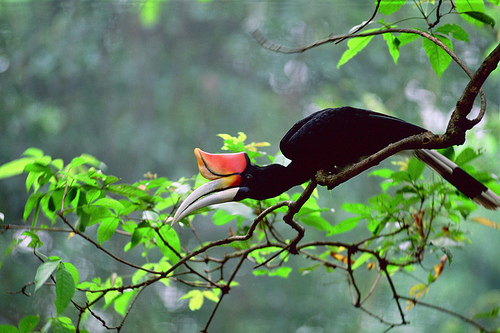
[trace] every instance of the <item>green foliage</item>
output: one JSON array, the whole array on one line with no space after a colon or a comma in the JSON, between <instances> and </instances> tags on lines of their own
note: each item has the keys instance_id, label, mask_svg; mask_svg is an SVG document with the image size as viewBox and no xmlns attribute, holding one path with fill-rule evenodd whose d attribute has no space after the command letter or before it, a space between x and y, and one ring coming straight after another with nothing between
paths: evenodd
<instances>
[{"instance_id":1,"label":"green foliage","mask_svg":"<svg viewBox=\"0 0 500 333\"><path fill-rule=\"evenodd\" d=\"M193 311L200 309L204 303L204 299L207 299L217 303L219 300L218 294L220 294L220 289L214 290L192 290L187 293L180 298L180 300L189 299L189 309Z\"/></svg>"},{"instance_id":2,"label":"green foliage","mask_svg":"<svg viewBox=\"0 0 500 333\"><path fill-rule=\"evenodd\" d=\"M347 44L349 49L345 51L337 64L337 69L351 59L368 45L368 43L372 40L374 36L367 36L365 37L361 37L350 39ZM365 32L372 32L377 30L368 30Z\"/></svg>"},{"instance_id":3,"label":"green foliage","mask_svg":"<svg viewBox=\"0 0 500 333\"><path fill-rule=\"evenodd\" d=\"M1 178L13 176L22 172L26 173L26 188L30 193L24 211L24 220L32 219L30 230L24 232L22 236L31 238L29 246L37 250L42 244L36 232L43 230L48 230L61 220L72 234L80 234L96 224L98 229L93 228L96 240L92 241L98 248L114 236L118 229L131 235L131 240L125 249L130 250L142 243L146 251L156 247L166 256L156 264L147 264L134 275L134 279L138 284L143 272L157 272L162 282L168 284L165 280L172 267L181 257L180 242L176 232L165 224L170 213L162 213L177 204L179 196L174 192L183 183L175 183L163 178L157 178L151 175L149 179L133 184L115 184L119 179L114 176L105 174L101 169L105 165L87 153L75 158L66 165L60 160L44 155L41 150L31 148L26 151L21 158L1 166ZM76 291L85 291L90 308L103 297L105 301L104 306L113 305L116 312L123 316L127 313L129 304L138 293L137 287L125 292L116 290L122 286L122 278L109 279L103 284L98 280L79 282L79 272L73 264L61 261L59 257L46 257L38 268L35 277L35 292L45 285L51 286L54 281L56 297L54 303L58 317L53 319L48 323L57 331L75 331L70 318L59 317L70 304Z\"/></svg>"},{"instance_id":4,"label":"green foliage","mask_svg":"<svg viewBox=\"0 0 500 333\"><path fill-rule=\"evenodd\" d=\"M452 61L451 57L442 47L428 37L424 37L419 33L420 28L412 30L407 28L408 32L396 31L391 31L390 28L397 28L395 24L387 23L383 17L378 23L383 27L379 29L361 30L358 37L358 26L352 29L355 33L351 36L347 44L348 48L337 63L337 67L341 66L351 59L357 54L364 49L376 34L382 34L387 44L388 50L396 64L399 57L400 47L422 37L422 45L434 71L440 77ZM467 22L480 27L484 24L494 28L495 24L495 20L490 16L485 13L486 9L483 0L474 1L460 0L452 2L455 5L450 8L449 12L445 13L440 12L442 4L442 2L424 0L416 3L416 8L420 12L421 18L427 22L428 27L427 31L430 36L436 38L450 50L453 51L453 42L445 36L449 34L455 39L461 41L469 42L469 38L467 32L460 26L456 24L448 24L439 25L442 17L450 14L454 12L459 13L462 18ZM406 2L405 0L381 0L377 11L389 18L400 10ZM431 21L430 17L431 13L436 13L437 17L435 21ZM492 3L499 5L497 1ZM408 38L409 34L413 36Z\"/></svg>"},{"instance_id":5,"label":"green foliage","mask_svg":"<svg viewBox=\"0 0 500 333\"><path fill-rule=\"evenodd\" d=\"M14 325L0 325L0 333L28 333L37 331L35 330L40 320L40 316L24 316L26 317L22 318L17 329Z\"/></svg>"},{"instance_id":6,"label":"green foliage","mask_svg":"<svg viewBox=\"0 0 500 333\"><path fill-rule=\"evenodd\" d=\"M81 283L78 269L69 262L63 262L60 257L39 255L43 260L34 277L35 291L55 284L55 308L57 315L46 323L56 331L76 331L72 319L61 315L75 299L75 293L85 293L86 303L78 305L82 315L97 306L108 309L125 318L142 289L156 282L170 286L173 281L180 281L176 275L182 267L196 278L182 281L193 288L179 299L188 301L189 310L199 310L206 299L218 303L224 294L237 284L233 275L229 281L211 278L193 268L197 261L196 257L213 247L223 246L234 251L227 258L214 260L214 265L241 256L257 264L253 275L286 278L294 272L287 249L294 240L280 235L278 230L290 203L300 200L301 193L287 194L261 201L249 200L224 205L210 216L217 229L231 223L231 234L228 238L210 243L201 244L193 249L185 248L177 231L168 225L173 206L176 206L187 180L175 182L149 174L145 175L147 179L131 184L121 184L118 177L107 175L98 167L105 165L89 155L80 155L66 165L60 160L44 155L40 150L28 149L19 161L10 162L1 167L4 177L18 174L21 164L26 175L26 188L30 193L24 212L24 220L32 219L30 230L21 235L30 238L29 246L37 250L42 244L37 234L38 230L48 230L60 222L73 235L79 235L107 254L118 260L101 246L119 232L130 237L124 250L129 252L142 245L144 256L155 250L163 256L158 262L146 262L140 266L121 260L121 262L135 269L134 274L129 278L112 273L103 283L97 276ZM452 248L465 245L469 240L460 225L477 207L440 179L424 177L425 169L423 163L414 158L397 164L399 169L379 169L372 171L371 175L381 178L382 193L371 197L367 203L344 203L341 209L353 215L335 224L323 215L329 209L320 207L318 190L314 190L294 216L295 221L322 234L324 239L299 245L298 252L313 261L314 265L298 268L305 275L323 266L329 273L339 269L348 271L354 284L354 271L358 272L361 267L386 269L389 275L397 274L401 269L415 271L425 254L442 253L441 259L428 274L427 283L418 282L409 290L409 296L417 299L425 297L445 266L453 261ZM224 140L222 149L234 152L244 151L255 159L267 155L256 150L267 143L245 143L246 135L240 132L237 137L225 134L218 135ZM469 172L487 182L493 180L488 174L478 173L468 164L481 154L466 147L458 155L449 149L442 151ZM359 228L361 224L366 231L364 240L356 243L340 243L330 238L334 235L344 234ZM19 325L20 332L29 332L37 323L38 317L26 317ZM0 328L1 332L17 332L17 327L5 325ZM414 303L408 302L407 311ZM272 162L276 158L267 156Z\"/></svg>"},{"instance_id":7,"label":"green foliage","mask_svg":"<svg viewBox=\"0 0 500 333\"><path fill-rule=\"evenodd\" d=\"M352 294L361 298L355 274L364 274L375 269L392 283L391 277L406 272L419 273L418 282L404 293L415 299L421 299L428 293L446 265L452 263L454 249L467 245L470 241L463 227L463 221L475 221L495 228L499 225L481 216L470 219L477 206L438 178L424 176L426 171L423 164L415 159L400 163L398 169L377 169L370 174L382 179L382 193L371 197L367 203L344 203L341 208L351 216L339 221L328 216L329 208L322 208L320 194L316 190L292 217L298 225L304 225L307 234L319 235L316 239L295 243L298 255L307 259L308 265L294 270L294 257L289 254L295 235L284 228L283 221L292 203L300 199L301 193L284 193L277 197L261 201L249 200L206 209L183 221L193 234L191 242L180 236L180 231L169 226L172 213L195 182L195 188L201 177L173 181L147 173L142 181L124 185L117 176L105 174L105 164L86 153L74 158L67 164L44 154L40 149L30 148L18 159L0 166L0 179L26 174L25 187L29 194L22 217L30 224L17 240L13 241L6 254L23 241L29 239L28 245L42 262L34 275L34 291L51 287L55 292L54 309L57 317L47 319L42 331L67 332L84 331L81 327L89 316L98 317L95 310L114 313L123 319L119 330L143 289L159 282L167 286L179 284L189 289L179 300L187 300L189 309L198 311L205 303L205 299L218 303L237 284L235 277L241 263L247 260L256 265L253 274L285 279L296 273L309 274L322 267L329 273L340 271L349 278ZM347 40L347 49L338 62L338 68L363 51L376 35L382 34L393 61L397 64L401 48L419 39L434 71L441 77L451 61L450 55L437 44L416 31L434 37L452 51L454 40L469 42L469 34L459 25L430 20L432 15L459 13L466 22L481 26L495 27L495 21L487 15L483 1L455 1L456 7L444 14L436 7L442 2L422 1L414 3L425 25L425 29L402 32L391 31L403 22L391 17L403 8L404 1L381 0L378 12L386 16L377 22L381 28L364 30L364 26ZM74 265L48 253L40 253L42 245L38 232L65 228L69 235L67 243L72 243L72 237L81 237L95 247L100 254L124 265L134 272L122 276L110 271L107 278L91 276L80 282L80 274ZM241 132L236 136L220 134L224 142L222 150L233 152L245 151L253 163L262 158L272 162L280 159L257 150L270 144L266 142L245 143L247 136ZM444 152L470 173L491 187L498 187L488 173L476 171L468 164L480 155L472 149L468 147L456 156L453 150ZM193 242L198 237L192 220L202 215L212 220L215 229L224 231L230 236L218 240ZM141 251L144 261L137 264L122 259L106 247L118 234L128 239L123 252ZM145 28L153 28L159 21L161 14L159 2L146 0L139 11L140 21ZM0 332L33 332L41 319L37 316L25 316L17 326L0 325ZM498 306L489 311L478 313L475 318L493 318L498 316ZM227 281L226 263L235 259L239 260ZM63 317L73 302L78 312L77 317ZM423 257L430 259L432 269L422 268ZM207 252L222 246L220 258ZM340 241L355 233L355 241ZM396 302L402 294L393 291ZM407 311L414 305L409 301ZM160 257L151 262L150 257Z\"/></svg>"},{"instance_id":8,"label":"green foliage","mask_svg":"<svg viewBox=\"0 0 500 333\"><path fill-rule=\"evenodd\" d=\"M65 266L62 262L58 267L56 277L56 297L55 304L58 316L66 309L70 302L76 290L76 286L78 281L75 281L74 277ZM78 273L72 264L73 273L79 274Z\"/></svg>"},{"instance_id":9,"label":"green foliage","mask_svg":"<svg viewBox=\"0 0 500 333\"><path fill-rule=\"evenodd\" d=\"M422 39L422 46L428 57L432 67L438 76L440 77L449 65L452 59L450 55L440 47L432 41L428 39ZM447 47L453 52L453 46L450 40L443 36L438 35L437 38Z\"/></svg>"}]
</instances>

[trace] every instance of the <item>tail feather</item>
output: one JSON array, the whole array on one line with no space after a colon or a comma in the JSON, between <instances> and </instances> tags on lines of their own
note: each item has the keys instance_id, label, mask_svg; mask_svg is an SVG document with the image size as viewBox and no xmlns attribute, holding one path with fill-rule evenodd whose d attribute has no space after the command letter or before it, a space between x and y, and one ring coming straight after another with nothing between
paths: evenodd
<instances>
[{"instance_id":1,"label":"tail feather","mask_svg":"<svg viewBox=\"0 0 500 333\"><path fill-rule=\"evenodd\" d=\"M472 199L472 200L488 209L495 210L500 207L500 197L477 180L467 173L456 164L438 152L432 150L422 149L414 150L415 155L422 161L433 169L466 196Z\"/></svg>"}]
</instances>

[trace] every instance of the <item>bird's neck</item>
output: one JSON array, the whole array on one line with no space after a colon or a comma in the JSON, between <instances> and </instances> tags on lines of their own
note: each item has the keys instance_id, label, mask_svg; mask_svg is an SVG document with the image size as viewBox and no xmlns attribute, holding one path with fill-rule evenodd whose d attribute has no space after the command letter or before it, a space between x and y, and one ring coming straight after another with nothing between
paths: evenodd
<instances>
[{"instance_id":1,"label":"bird's neck","mask_svg":"<svg viewBox=\"0 0 500 333\"><path fill-rule=\"evenodd\" d=\"M252 166L252 180L249 180L248 187L243 187L245 188L235 200L240 200L244 198L250 198L260 200L274 197L288 190L294 186L302 184L311 178L314 174L292 162L287 167L277 164L273 164L262 167L258 166Z\"/></svg>"}]
</instances>

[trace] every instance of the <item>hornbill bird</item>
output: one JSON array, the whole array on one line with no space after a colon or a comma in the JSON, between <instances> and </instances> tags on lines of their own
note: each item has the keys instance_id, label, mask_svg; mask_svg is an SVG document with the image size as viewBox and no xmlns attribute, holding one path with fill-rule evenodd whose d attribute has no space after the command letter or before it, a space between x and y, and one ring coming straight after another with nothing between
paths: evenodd
<instances>
[{"instance_id":1,"label":"hornbill bird","mask_svg":"<svg viewBox=\"0 0 500 333\"><path fill-rule=\"evenodd\" d=\"M349 107L325 109L312 114L296 123L285 135L279 144L283 155L292 161L286 166L275 164L260 166L251 164L247 153L217 154L210 154L196 148L195 153L201 175L210 180L191 193L179 207L172 221L172 225L196 210L214 204L250 198L260 200L277 196L294 186L299 185L314 177L317 171L321 169L332 172L342 169L363 159L402 139L428 131L423 128L394 117L371 111ZM415 149L413 154L433 169L465 195L488 209L497 209L500 205L500 197L460 168L450 160L436 151L424 149Z\"/></svg>"}]
</instances>

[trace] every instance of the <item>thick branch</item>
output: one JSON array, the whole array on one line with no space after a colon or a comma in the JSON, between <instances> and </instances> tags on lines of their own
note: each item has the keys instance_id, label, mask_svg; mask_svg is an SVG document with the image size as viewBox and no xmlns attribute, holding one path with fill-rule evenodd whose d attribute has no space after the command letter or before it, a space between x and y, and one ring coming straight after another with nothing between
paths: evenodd
<instances>
[{"instance_id":1,"label":"thick branch","mask_svg":"<svg viewBox=\"0 0 500 333\"><path fill-rule=\"evenodd\" d=\"M485 109L481 108L480 114L474 120L467 120L466 116L470 113L475 99L485 81L494 69L496 69L500 60L500 43L486 58L474 74L457 103L456 108L450 120L446 133L447 136L457 131L464 129L464 132L479 123L484 115Z\"/></svg>"},{"instance_id":2,"label":"thick branch","mask_svg":"<svg viewBox=\"0 0 500 333\"><path fill-rule=\"evenodd\" d=\"M385 159L403 150L423 148L442 148L447 146L447 143L442 140L442 136L434 135L429 132L406 138L390 145L380 151L345 169L335 174L330 174L323 170L318 171L316 175L316 179L319 185L326 186L330 190L356 176L366 170L378 164Z\"/></svg>"}]
</instances>

